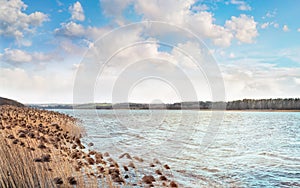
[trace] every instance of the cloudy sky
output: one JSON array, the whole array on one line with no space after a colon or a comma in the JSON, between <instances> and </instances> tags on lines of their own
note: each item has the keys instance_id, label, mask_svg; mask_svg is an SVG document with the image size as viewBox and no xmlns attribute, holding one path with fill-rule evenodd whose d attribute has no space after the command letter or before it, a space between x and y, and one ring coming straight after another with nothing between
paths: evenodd
<instances>
[{"instance_id":1,"label":"cloudy sky","mask_svg":"<svg viewBox=\"0 0 300 188\"><path fill-rule=\"evenodd\" d=\"M225 0L107 0L58 1L0 0L0 96L15 99L24 103L48 103L97 102L111 102L128 100L135 102L173 102L183 100L211 100L220 99L231 100L250 98L300 97L300 1L296 0L285 1L279 0L267 1Z\"/></svg>"}]
</instances>

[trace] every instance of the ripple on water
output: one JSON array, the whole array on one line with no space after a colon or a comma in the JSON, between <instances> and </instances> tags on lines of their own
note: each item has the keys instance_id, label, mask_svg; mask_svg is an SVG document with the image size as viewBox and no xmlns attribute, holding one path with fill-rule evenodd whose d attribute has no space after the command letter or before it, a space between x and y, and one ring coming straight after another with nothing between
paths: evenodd
<instances>
[{"instance_id":1,"label":"ripple on water","mask_svg":"<svg viewBox=\"0 0 300 188\"><path fill-rule=\"evenodd\" d=\"M133 155L139 155L139 153L148 153L143 158L150 160L157 158L167 163L171 166L173 178L185 187L295 187L299 186L300 168L300 113L294 112L281 113L273 112L225 112L224 121L222 125L217 129L210 127L211 112L185 111L186 120L181 121L181 115L179 111L169 111L161 112L167 114L160 125L155 125L149 128L147 122L138 126L133 124L128 127L125 125L119 125L113 111L97 111L98 117L93 117L94 113L88 110L80 110L75 114L83 121L83 125L86 127L87 135L84 139L88 143L91 141L95 144L94 147L100 150L104 150L119 156L117 148L121 145L133 152ZM213 134L209 147L203 150L203 137L207 134ZM148 111L131 111L136 118L146 118ZM60 112L68 113L72 115L73 111L64 110ZM120 112L123 119L127 117L128 114ZM177 126L183 126L180 130ZM151 150L154 148L158 150Z\"/></svg>"}]
</instances>

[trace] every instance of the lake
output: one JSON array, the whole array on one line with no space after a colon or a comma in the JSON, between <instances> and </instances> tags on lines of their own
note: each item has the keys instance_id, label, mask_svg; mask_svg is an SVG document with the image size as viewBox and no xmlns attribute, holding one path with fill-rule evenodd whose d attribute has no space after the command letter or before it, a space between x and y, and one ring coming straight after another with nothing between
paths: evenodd
<instances>
[{"instance_id":1,"label":"lake","mask_svg":"<svg viewBox=\"0 0 300 188\"><path fill-rule=\"evenodd\" d=\"M108 151L116 160L124 152L144 158L145 162L138 165L142 172L147 172L150 163L156 158L171 167L170 176L184 187L262 187L300 187L300 112L260 112L234 111L218 112L214 114L210 111L176 110L68 110L61 110L55 110L74 116L82 120L82 126L86 129L86 134L82 140L86 143L93 142L95 150L103 152ZM222 122L212 123L217 119L222 119Z\"/></svg>"}]
</instances>

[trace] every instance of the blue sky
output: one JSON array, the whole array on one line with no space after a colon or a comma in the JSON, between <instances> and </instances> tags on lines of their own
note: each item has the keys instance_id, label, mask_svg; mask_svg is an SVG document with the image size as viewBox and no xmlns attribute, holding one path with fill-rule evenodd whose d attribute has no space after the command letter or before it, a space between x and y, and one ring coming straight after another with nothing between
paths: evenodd
<instances>
[{"instance_id":1,"label":"blue sky","mask_svg":"<svg viewBox=\"0 0 300 188\"><path fill-rule=\"evenodd\" d=\"M145 20L165 22L191 31L200 38L216 61L224 81L226 100L249 98L299 97L300 89L300 23L299 0L286 1L278 0L269 1L219 0L198 1L194 0L161 0L155 1L129 0L71 1L47 0L43 1L15 0L0 0L0 72L1 76L0 91L0 96L13 98L25 103L41 103L56 102L69 103L73 102L74 86L77 72L86 53L97 46L97 39L114 29ZM159 28L156 34L151 35L151 40L158 41L150 46L144 46L140 49L132 48L129 55L122 59L115 57L120 61L129 63L136 60L135 57L147 57L151 55L157 59L166 58L175 65L185 63L180 61L173 48L159 46L159 42L166 40L174 41L174 47L182 46L182 49L198 51L197 46L187 40L181 40L179 35L162 35L163 28ZM182 99L163 83L152 84L148 82L135 87L130 100L140 102L150 102L159 96L163 102L174 102ZM102 89L98 90L94 82L94 101L103 102L112 102L112 85L114 85L118 77L122 72L121 64L113 59L103 78L97 77ZM127 43L147 40L139 29L123 33ZM202 83L201 78L192 76L194 69L184 66L193 84ZM211 100L212 93L206 92L197 92L198 100ZM166 75L171 72L161 64L159 69L148 68L145 72L165 71ZM108 49L114 49L114 45L121 45L115 41L104 47ZM160 93L151 94L151 87L160 89ZM198 88L207 88L201 84L193 87ZM103 86L100 79L107 81Z\"/></svg>"}]
</instances>

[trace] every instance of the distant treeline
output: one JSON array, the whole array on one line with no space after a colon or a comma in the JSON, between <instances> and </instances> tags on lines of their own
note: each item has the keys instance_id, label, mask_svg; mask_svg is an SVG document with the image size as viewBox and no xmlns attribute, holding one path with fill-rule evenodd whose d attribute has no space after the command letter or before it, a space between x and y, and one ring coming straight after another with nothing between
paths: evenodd
<instances>
[{"instance_id":1,"label":"distant treeline","mask_svg":"<svg viewBox=\"0 0 300 188\"><path fill-rule=\"evenodd\" d=\"M206 110L212 109L216 109L239 110L300 110L300 98L290 98L288 99L258 99L260 100L250 99L239 100L228 102L212 102L208 101L204 102L203 101L197 102L187 102L168 104L155 104L133 103L120 103L116 104L104 103L94 103L75 105L62 104L58 104L28 105L32 107L50 109L74 109L72 108L79 109L113 109L168 109L172 110L187 109L208 109Z\"/></svg>"},{"instance_id":2,"label":"distant treeline","mask_svg":"<svg viewBox=\"0 0 300 188\"><path fill-rule=\"evenodd\" d=\"M287 99L262 99L258 100L248 99L240 100L236 101L228 102L226 106L226 109L231 110L254 110L256 109L261 110L259 109L266 110L300 110L300 99L298 98L292 99L294 98L291 98Z\"/></svg>"}]
</instances>

